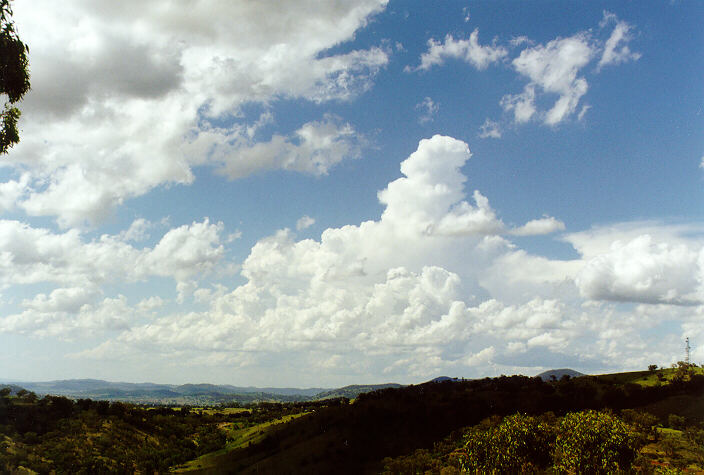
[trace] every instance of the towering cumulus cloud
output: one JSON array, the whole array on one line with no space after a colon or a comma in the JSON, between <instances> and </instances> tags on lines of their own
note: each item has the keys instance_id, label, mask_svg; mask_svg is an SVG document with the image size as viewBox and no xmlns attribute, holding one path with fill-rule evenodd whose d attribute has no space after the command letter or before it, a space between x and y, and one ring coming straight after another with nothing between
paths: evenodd
<instances>
[{"instance_id":1,"label":"towering cumulus cloud","mask_svg":"<svg viewBox=\"0 0 704 475\"><path fill-rule=\"evenodd\" d=\"M499 234L505 229L484 196L474 191L474 204L464 200L466 178L460 170L471 155L465 142L439 135L420 142L417 150L401 163L401 177L389 183L378 195L385 208L379 220L325 230L318 241L308 239L297 241L289 230L282 230L256 243L242 266L241 274L247 282L230 292L195 291L212 299L208 311L163 317L145 326L137 326L83 355L98 357L114 354L119 348L152 346L156 351L169 353L169 348L192 348L243 366L271 355L282 355L303 367L323 365L375 373L403 371L420 374L447 367L479 364L488 361L494 353L487 343L503 336L528 341L531 347L542 346L560 347L566 337L560 318L563 306L550 300L532 299L523 305L508 306L491 299L476 307L469 306L483 290L478 283L478 277L496 257L511 247Z\"/></svg>"}]
</instances>

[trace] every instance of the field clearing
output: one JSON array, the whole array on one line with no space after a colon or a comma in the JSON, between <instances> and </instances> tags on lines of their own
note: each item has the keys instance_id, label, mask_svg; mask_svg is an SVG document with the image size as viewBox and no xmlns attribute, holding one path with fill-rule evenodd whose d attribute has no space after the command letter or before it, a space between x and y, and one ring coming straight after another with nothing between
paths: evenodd
<instances>
[{"instance_id":1,"label":"field clearing","mask_svg":"<svg viewBox=\"0 0 704 475\"><path fill-rule=\"evenodd\" d=\"M309 414L309 412L300 413L287 416L245 428L237 428L238 423L225 423L219 427L226 431L229 441L223 449L203 455L196 459L174 468L171 471L175 473L185 473L194 471L207 470L220 466L220 459L235 450L259 443L278 425L287 423L296 418ZM230 409L238 409L242 412L242 408L227 408Z\"/></svg>"},{"instance_id":2,"label":"field clearing","mask_svg":"<svg viewBox=\"0 0 704 475\"><path fill-rule=\"evenodd\" d=\"M192 410L201 413L205 415L210 415L221 414L226 415L233 414L237 414L250 411L246 408L239 408L233 407L221 408L205 407L201 408L197 407Z\"/></svg>"},{"instance_id":3,"label":"field clearing","mask_svg":"<svg viewBox=\"0 0 704 475\"><path fill-rule=\"evenodd\" d=\"M632 383L647 387L665 383L671 381L677 373L677 369L673 368L665 368L652 371L641 371L629 372L601 375L596 375L596 377L606 381L622 384ZM692 368L693 374L704 375L704 368L699 367Z\"/></svg>"}]
</instances>

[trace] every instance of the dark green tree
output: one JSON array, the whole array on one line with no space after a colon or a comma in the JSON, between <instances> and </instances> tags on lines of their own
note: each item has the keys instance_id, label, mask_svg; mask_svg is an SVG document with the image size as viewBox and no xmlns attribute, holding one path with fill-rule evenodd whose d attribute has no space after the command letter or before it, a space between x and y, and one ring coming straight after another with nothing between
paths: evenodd
<instances>
[{"instance_id":1,"label":"dark green tree","mask_svg":"<svg viewBox=\"0 0 704 475\"><path fill-rule=\"evenodd\" d=\"M11 0L0 0L0 94L6 95L6 101L3 109L0 113L0 154L5 154L15 144L19 142L19 133L17 129L17 123L21 114L19 110L14 104L21 100L30 87L27 53L29 52L28 46L21 41L16 31L12 16Z\"/></svg>"}]
</instances>

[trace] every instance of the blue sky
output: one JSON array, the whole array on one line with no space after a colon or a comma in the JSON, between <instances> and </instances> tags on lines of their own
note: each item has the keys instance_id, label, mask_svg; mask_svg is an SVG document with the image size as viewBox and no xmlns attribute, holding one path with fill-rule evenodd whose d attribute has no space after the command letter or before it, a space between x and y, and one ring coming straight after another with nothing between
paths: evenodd
<instances>
[{"instance_id":1,"label":"blue sky","mask_svg":"<svg viewBox=\"0 0 704 475\"><path fill-rule=\"evenodd\" d=\"M187 8L171 3L17 1L14 5L17 29L30 48L32 90L22 103L22 141L4 158L0 172L0 358L3 379L36 380L89 377L113 380L312 386L388 381L417 382L442 374L469 377L514 373L535 374L547 368L568 366L586 372L638 369L682 359L685 335L691 339L695 361L704 360L704 246L704 91L699 80L704 70L701 2L478 2L456 1L235 2L211 0Z\"/></svg>"}]
</instances>

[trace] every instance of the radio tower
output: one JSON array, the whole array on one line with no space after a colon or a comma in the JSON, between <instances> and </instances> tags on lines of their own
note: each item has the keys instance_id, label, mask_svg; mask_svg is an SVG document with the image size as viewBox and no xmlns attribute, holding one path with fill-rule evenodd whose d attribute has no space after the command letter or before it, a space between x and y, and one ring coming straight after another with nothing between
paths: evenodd
<instances>
[{"instance_id":1,"label":"radio tower","mask_svg":"<svg viewBox=\"0 0 704 475\"><path fill-rule=\"evenodd\" d=\"M685 355L685 362L688 366L690 363L690 352L691 348L689 342L689 337L686 338Z\"/></svg>"}]
</instances>

